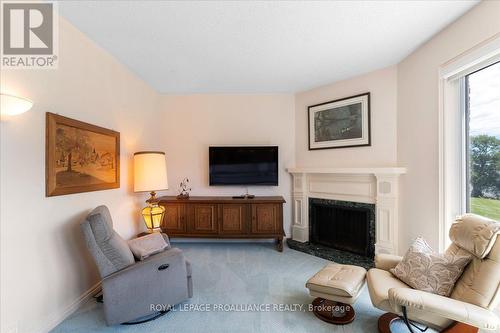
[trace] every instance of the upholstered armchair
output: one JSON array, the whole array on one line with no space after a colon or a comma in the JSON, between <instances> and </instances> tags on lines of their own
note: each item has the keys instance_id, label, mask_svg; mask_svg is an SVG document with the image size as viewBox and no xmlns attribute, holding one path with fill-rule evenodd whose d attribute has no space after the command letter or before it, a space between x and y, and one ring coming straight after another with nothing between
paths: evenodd
<instances>
[{"instance_id":1,"label":"upholstered armchair","mask_svg":"<svg viewBox=\"0 0 500 333\"><path fill-rule=\"evenodd\" d=\"M106 206L99 206L91 212L81 224L81 228L88 248L96 263L102 280L103 301L105 318L107 325L139 323L156 318L169 310L167 306L172 306L186 300L192 296L192 284L190 263L185 260L181 251L175 247L149 257L142 261L136 262L128 245L113 229L113 225L110 213ZM163 306L162 310L158 311L156 305Z\"/></svg>"},{"instance_id":2,"label":"upholstered armchair","mask_svg":"<svg viewBox=\"0 0 500 333\"><path fill-rule=\"evenodd\" d=\"M375 307L388 312L380 317L378 324L379 332L384 333L391 332L390 327L395 320L403 320L410 332L420 332L423 325L436 329L441 332L471 333L476 332L480 329L489 330L497 330L500 326L499 319L492 310L498 305L500 298L500 241L497 236L500 232L500 223L472 214L466 214L455 221L450 230L449 235L452 243L446 251L452 253L460 248L469 252L473 255L473 259L465 268L461 276L457 281L449 298L423 291L413 289L393 276L389 271L397 265L402 258L394 255L377 255L375 261L376 268L370 269L367 274L367 280L371 301Z\"/></svg>"}]
</instances>

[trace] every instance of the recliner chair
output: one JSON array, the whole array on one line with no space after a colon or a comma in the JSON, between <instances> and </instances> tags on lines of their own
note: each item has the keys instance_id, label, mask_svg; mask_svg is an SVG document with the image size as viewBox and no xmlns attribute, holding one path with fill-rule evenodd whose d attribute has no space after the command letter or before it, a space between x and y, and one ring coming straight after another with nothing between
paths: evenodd
<instances>
[{"instance_id":1,"label":"recliner chair","mask_svg":"<svg viewBox=\"0 0 500 333\"><path fill-rule=\"evenodd\" d=\"M392 275L389 270L394 267L401 261L402 257L384 254L377 255L375 259L375 268L370 269L367 274L367 280L371 301L375 307L388 312L380 317L378 323L379 333L389 333L391 324L395 320L403 320L410 332L420 332L413 322L420 323L442 332L471 333L476 332L480 329L495 330L500 327L499 319L492 310L497 306L500 300L500 241L497 237L500 233L500 223L474 214L466 214L456 220L450 229L449 235L452 243L446 251L454 251L461 248L473 254L473 258L457 281L449 298L443 296L413 289Z\"/></svg>"},{"instance_id":2,"label":"recliner chair","mask_svg":"<svg viewBox=\"0 0 500 333\"><path fill-rule=\"evenodd\" d=\"M110 213L106 206L99 206L92 211L81 224L86 244L96 263L102 280L103 301L105 318L107 325L140 323L155 318L169 311L169 307L191 298L193 292L190 263L184 259L182 252L176 248L172 248L149 257L143 261L135 262L133 255L127 244L113 229L113 225ZM155 305L164 305L163 310L158 311Z\"/></svg>"}]
</instances>

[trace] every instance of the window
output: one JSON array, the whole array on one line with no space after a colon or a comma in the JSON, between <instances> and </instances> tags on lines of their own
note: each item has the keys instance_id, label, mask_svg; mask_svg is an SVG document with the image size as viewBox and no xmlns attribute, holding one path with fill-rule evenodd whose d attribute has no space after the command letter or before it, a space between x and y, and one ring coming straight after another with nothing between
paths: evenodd
<instances>
[{"instance_id":1,"label":"window","mask_svg":"<svg viewBox=\"0 0 500 333\"><path fill-rule=\"evenodd\" d=\"M500 221L500 61L494 64L465 76L464 95L465 99L465 131L465 155L466 211L485 216Z\"/></svg>"},{"instance_id":2,"label":"window","mask_svg":"<svg viewBox=\"0 0 500 333\"><path fill-rule=\"evenodd\" d=\"M466 212L471 212L498 220L500 219L499 175L500 169L499 143L500 135L500 36L496 36L478 44L455 58L451 59L439 67L439 202L439 215L438 224L439 250L444 251L449 244L449 229L456 217Z\"/></svg>"}]
</instances>

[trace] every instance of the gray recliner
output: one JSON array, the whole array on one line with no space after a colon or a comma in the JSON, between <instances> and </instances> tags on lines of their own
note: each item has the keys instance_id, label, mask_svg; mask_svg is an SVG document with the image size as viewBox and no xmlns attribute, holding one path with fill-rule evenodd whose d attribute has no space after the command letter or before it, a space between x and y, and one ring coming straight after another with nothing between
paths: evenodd
<instances>
[{"instance_id":1,"label":"gray recliner","mask_svg":"<svg viewBox=\"0 0 500 333\"><path fill-rule=\"evenodd\" d=\"M133 255L126 242L114 231L110 212L106 206L99 206L92 211L81 224L82 229L87 246L97 265L102 281L104 312L107 325L113 325L132 321L155 314L159 311L153 306L172 306L182 302L192 297L192 283L190 263L185 260L181 250L172 248L152 256L143 261L135 262Z\"/></svg>"}]
</instances>

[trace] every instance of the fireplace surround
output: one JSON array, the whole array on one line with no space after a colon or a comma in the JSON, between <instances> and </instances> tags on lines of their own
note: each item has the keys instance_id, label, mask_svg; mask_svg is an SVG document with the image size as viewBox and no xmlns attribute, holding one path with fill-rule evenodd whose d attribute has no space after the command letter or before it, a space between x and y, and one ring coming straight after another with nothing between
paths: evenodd
<instances>
[{"instance_id":1,"label":"fireplace surround","mask_svg":"<svg viewBox=\"0 0 500 333\"><path fill-rule=\"evenodd\" d=\"M368 204L373 213L374 219L372 224L373 246L373 254L380 253L398 254L398 190L399 176L406 173L406 168L396 167L343 168L322 168L298 167L286 169L293 176L292 201L293 210L292 229L292 237L286 241L290 247L341 263L361 264L363 266L368 267L373 264L372 253L368 256L344 249L334 248L330 244L312 239L312 233L310 227L310 214L309 199L330 200L338 202L348 202L354 205L361 205Z\"/></svg>"}]
</instances>

